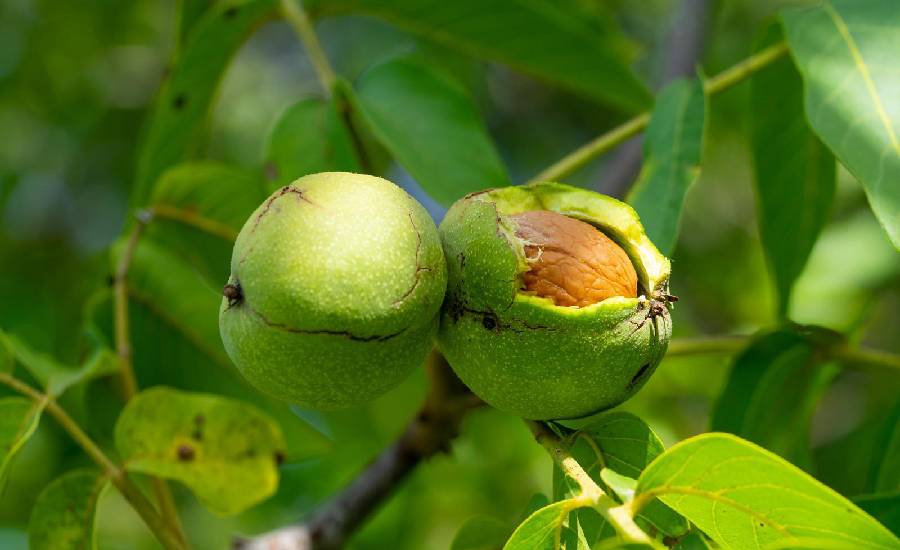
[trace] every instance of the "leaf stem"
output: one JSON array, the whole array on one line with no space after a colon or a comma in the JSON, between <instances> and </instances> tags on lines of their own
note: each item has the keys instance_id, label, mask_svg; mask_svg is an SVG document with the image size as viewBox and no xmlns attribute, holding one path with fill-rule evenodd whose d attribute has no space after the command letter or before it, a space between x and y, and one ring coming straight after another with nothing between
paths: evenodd
<instances>
[{"instance_id":1,"label":"leaf stem","mask_svg":"<svg viewBox=\"0 0 900 550\"><path fill-rule=\"evenodd\" d=\"M85 452L105 473L146 523L164 548L171 550L184 550L186 546L179 533L166 523L151 503L120 467L113 462L103 451L59 405L53 398L36 390L7 373L0 373L0 383L1 383L39 403L46 404L46 410Z\"/></svg>"},{"instance_id":2,"label":"leaf stem","mask_svg":"<svg viewBox=\"0 0 900 550\"><path fill-rule=\"evenodd\" d=\"M585 505L595 508L616 530L622 539L627 542L647 544L655 547L659 547L658 543L651 538L634 522L631 508L628 504L620 505L609 496L605 492L587 473L569 452L568 447L564 440L555 433L542 422L525 420L527 425L533 434L535 439L548 453L564 474L578 483L582 493L576 498L584 499Z\"/></svg>"},{"instance_id":3,"label":"leaf stem","mask_svg":"<svg viewBox=\"0 0 900 550\"><path fill-rule=\"evenodd\" d=\"M281 0L281 11L286 20L293 28L306 49L310 60L315 70L326 97L331 97L336 79L335 73L314 30L313 26L308 16L301 6L299 0Z\"/></svg>"},{"instance_id":4,"label":"leaf stem","mask_svg":"<svg viewBox=\"0 0 900 550\"><path fill-rule=\"evenodd\" d=\"M120 258L115 271L113 285L114 313L114 324L116 352L120 363L120 375L123 395L126 401L137 393L138 387L132 363L132 353L129 332L129 325L127 276L138 244L145 228L152 217L152 213L146 210L138 211L136 222L130 233L124 250Z\"/></svg>"},{"instance_id":5,"label":"leaf stem","mask_svg":"<svg viewBox=\"0 0 900 550\"><path fill-rule=\"evenodd\" d=\"M229 226L216 220L204 216L193 211L166 204L160 203L152 206L149 210L153 214L154 218L165 219L175 221L194 228L211 235L216 236L228 241L234 241L237 237L237 232Z\"/></svg>"},{"instance_id":6,"label":"leaf stem","mask_svg":"<svg viewBox=\"0 0 900 550\"><path fill-rule=\"evenodd\" d=\"M565 156L532 178L527 183L559 180L573 173L591 161L644 130L650 122L650 112L646 111L617 126ZM757 71L773 62L787 53L787 44L782 42L761 51L735 65L716 76L705 81L704 90L709 95L713 95L729 88L745 79Z\"/></svg>"},{"instance_id":7,"label":"leaf stem","mask_svg":"<svg viewBox=\"0 0 900 550\"><path fill-rule=\"evenodd\" d=\"M133 366L129 324L129 304L127 279L137 246L147 226L157 213L156 208L138 211L136 222L130 233L122 255L119 260L114 277L114 325L116 352L120 363L120 375L123 395L126 402L138 393L138 386ZM166 482L152 475L151 483L164 520L176 534L184 546L186 540L173 496Z\"/></svg>"}]
</instances>

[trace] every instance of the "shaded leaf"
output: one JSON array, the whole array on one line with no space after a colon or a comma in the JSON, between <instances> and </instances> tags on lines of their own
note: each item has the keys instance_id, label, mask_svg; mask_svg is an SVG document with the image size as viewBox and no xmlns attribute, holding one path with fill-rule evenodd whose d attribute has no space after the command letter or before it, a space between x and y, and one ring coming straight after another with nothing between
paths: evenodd
<instances>
[{"instance_id":1,"label":"shaded leaf","mask_svg":"<svg viewBox=\"0 0 900 550\"><path fill-rule=\"evenodd\" d=\"M373 68L361 76L357 84L354 101L363 119L377 139L393 154L396 159L435 200L448 205L468 193L488 188L509 185L509 177L474 105L463 88L449 78L419 61L408 58L396 58Z\"/></svg>"},{"instance_id":2,"label":"shaded leaf","mask_svg":"<svg viewBox=\"0 0 900 550\"><path fill-rule=\"evenodd\" d=\"M648 107L652 102L652 97L627 66L620 54L622 38L617 34L610 36L610 27L600 28L591 25L588 19L563 5L535 0L459 0L455 2L442 2L438 0L315 0L303 3L318 15L357 13L378 17L425 38L474 56L506 63L517 69L555 83L589 98L599 100L635 112Z\"/></svg>"},{"instance_id":3,"label":"shaded leaf","mask_svg":"<svg viewBox=\"0 0 900 550\"><path fill-rule=\"evenodd\" d=\"M302 176L319 172L336 171L361 172L361 168L356 156L355 147L334 101L328 102L318 99L306 99L293 104L282 114L269 135L265 148L264 163L269 189L273 191L280 186L286 185Z\"/></svg>"},{"instance_id":4,"label":"shaded leaf","mask_svg":"<svg viewBox=\"0 0 900 550\"><path fill-rule=\"evenodd\" d=\"M877 434L874 444L874 453L871 470L873 483L872 488L873 492L885 492L900 491L900 402L897 402L891 410L886 414L881 427Z\"/></svg>"},{"instance_id":5,"label":"shaded leaf","mask_svg":"<svg viewBox=\"0 0 900 550\"><path fill-rule=\"evenodd\" d=\"M806 114L813 129L838 158L865 188L871 207L896 247L900 248L900 162L900 97L896 90L900 82L896 69L896 53L900 48L900 13L894 0L830 0L812 7L784 11L783 19L790 48L804 81Z\"/></svg>"},{"instance_id":6,"label":"shaded leaf","mask_svg":"<svg viewBox=\"0 0 900 550\"><path fill-rule=\"evenodd\" d=\"M25 397L13 396L0 398L0 481L2 481L12 460L36 430L40 421L41 415L46 405L46 402L36 402Z\"/></svg>"},{"instance_id":7,"label":"shaded leaf","mask_svg":"<svg viewBox=\"0 0 900 550\"><path fill-rule=\"evenodd\" d=\"M510 535L510 527L504 522L495 518L486 516L475 516L465 522L456 534L450 546L451 550L481 550L500 548Z\"/></svg>"},{"instance_id":8,"label":"shaded leaf","mask_svg":"<svg viewBox=\"0 0 900 550\"><path fill-rule=\"evenodd\" d=\"M202 503L217 514L228 515L239 513L273 494L277 488L278 480L277 466L283 459L285 446L279 427L269 417L250 405L216 395L192 394L158 386L142 392L127 404L116 424L115 439L126 469L180 481L191 489Z\"/></svg>"},{"instance_id":9,"label":"shaded leaf","mask_svg":"<svg viewBox=\"0 0 900 550\"><path fill-rule=\"evenodd\" d=\"M166 171L154 186L149 206L157 215L146 231L144 240L151 240L179 256L192 268L200 272L205 278L223 285L230 272L230 258L234 239L249 216L268 196L263 179L257 174L214 161L196 161L180 164Z\"/></svg>"},{"instance_id":10,"label":"shaded leaf","mask_svg":"<svg viewBox=\"0 0 900 550\"><path fill-rule=\"evenodd\" d=\"M638 509L653 499L658 498L689 519L720 545L730 548L759 548L782 541L789 542L795 538L825 538L855 548L896 548L900 542L892 533L848 500L782 459L760 447L729 434L712 433L693 437L674 446L647 467L639 479L634 504Z\"/></svg>"},{"instance_id":11,"label":"shaded leaf","mask_svg":"<svg viewBox=\"0 0 900 550\"><path fill-rule=\"evenodd\" d=\"M837 372L835 368L823 363L810 344L806 336L793 328L787 328L760 336L736 357L725 386L718 398L710 418L710 430L730 432L761 445L806 469L811 465L809 434L815 407L828 384Z\"/></svg>"},{"instance_id":12,"label":"shaded leaf","mask_svg":"<svg viewBox=\"0 0 900 550\"><path fill-rule=\"evenodd\" d=\"M793 284L802 271L821 230L826 222L833 200L836 182L834 157L808 126L803 108L802 80L790 58L782 58L754 75L751 81L751 138L757 196L757 216L761 239L770 269L773 274L779 298L779 312L782 317L787 314ZM756 50L772 45L782 39L781 25L771 25Z\"/></svg>"},{"instance_id":13,"label":"shaded leaf","mask_svg":"<svg viewBox=\"0 0 900 550\"><path fill-rule=\"evenodd\" d=\"M94 525L94 519L98 501L108 483L108 479L96 470L82 469L68 472L51 483L44 489L35 503L28 526L29 546L32 550L82 550L96 547Z\"/></svg>"},{"instance_id":14,"label":"shaded leaf","mask_svg":"<svg viewBox=\"0 0 900 550\"><path fill-rule=\"evenodd\" d=\"M56 397L60 395L68 388L80 382L108 375L116 372L119 367L118 359L108 348L98 347L85 361L82 365L75 367L64 365L51 356L34 350L15 335L7 334L0 331L0 342L16 362L20 364L42 387L50 395Z\"/></svg>"},{"instance_id":15,"label":"shaded leaf","mask_svg":"<svg viewBox=\"0 0 900 550\"><path fill-rule=\"evenodd\" d=\"M853 498L853 502L893 532L896 536L900 537L900 492L876 494L858 496Z\"/></svg>"},{"instance_id":16,"label":"shaded leaf","mask_svg":"<svg viewBox=\"0 0 900 550\"><path fill-rule=\"evenodd\" d=\"M667 85L658 96L644 140L642 170L627 200L638 213L650 239L663 254L671 255L676 243L685 194L690 186L698 177L705 125L706 97L700 79L679 79Z\"/></svg>"},{"instance_id":17,"label":"shaded leaf","mask_svg":"<svg viewBox=\"0 0 900 550\"><path fill-rule=\"evenodd\" d=\"M196 157L200 151L206 121L223 75L233 55L256 27L274 14L277 6L277 0L238 0L233 2L216 3L198 18L182 47L178 51L152 110L138 157L137 176L133 198L134 204L144 204L157 178L168 168L188 158Z\"/></svg>"}]
</instances>

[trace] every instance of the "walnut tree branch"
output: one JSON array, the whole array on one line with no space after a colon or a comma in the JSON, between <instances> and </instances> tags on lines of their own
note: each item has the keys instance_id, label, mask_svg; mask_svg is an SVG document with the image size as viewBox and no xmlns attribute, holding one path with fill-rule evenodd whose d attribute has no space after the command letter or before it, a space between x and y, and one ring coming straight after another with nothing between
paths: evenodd
<instances>
[{"instance_id":1,"label":"walnut tree branch","mask_svg":"<svg viewBox=\"0 0 900 550\"><path fill-rule=\"evenodd\" d=\"M422 408L398 439L367 466L335 497L301 523L254 537L235 541L234 547L243 550L298 550L339 548L394 491L419 463L440 452L448 452L450 443L458 434L459 426L466 413L482 404L453 373L443 356L434 351L428 362L430 389Z\"/></svg>"}]
</instances>

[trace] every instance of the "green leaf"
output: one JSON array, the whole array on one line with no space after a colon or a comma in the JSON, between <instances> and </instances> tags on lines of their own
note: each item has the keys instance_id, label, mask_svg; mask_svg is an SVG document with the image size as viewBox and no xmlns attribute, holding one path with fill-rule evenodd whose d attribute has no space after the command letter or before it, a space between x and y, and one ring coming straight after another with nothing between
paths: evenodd
<instances>
[{"instance_id":1,"label":"green leaf","mask_svg":"<svg viewBox=\"0 0 900 550\"><path fill-rule=\"evenodd\" d=\"M474 516L465 522L456 534L451 544L451 550L482 550L499 548L506 541L510 534L510 528L507 523L489 516Z\"/></svg>"},{"instance_id":2,"label":"green leaf","mask_svg":"<svg viewBox=\"0 0 900 550\"><path fill-rule=\"evenodd\" d=\"M17 363L23 366L28 372L44 389L51 396L58 397L68 388L80 382L109 375L116 372L119 367L118 358L109 350L99 346L85 361L82 365L75 367L64 365L48 354L37 352L16 336L0 332L0 342Z\"/></svg>"},{"instance_id":3,"label":"green leaf","mask_svg":"<svg viewBox=\"0 0 900 550\"><path fill-rule=\"evenodd\" d=\"M425 190L439 202L448 205L468 193L488 188L509 185L509 177L474 105L464 89L454 81L419 61L409 58L397 58L374 67L360 77L356 87L355 104L363 119L374 135Z\"/></svg>"},{"instance_id":4,"label":"green leaf","mask_svg":"<svg viewBox=\"0 0 900 550\"><path fill-rule=\"evenodd\" d=\"M609 468L602 468L599 474L605 485L618 497L621 502L630 502L633 497L637 481L633 478L621 475Z\"/></svg>"},{"instance_id":5,"label":"green leaf","mask_svg":"<svg viewBox=\"0 0 900 550\"><path fill-rule=\"evenodd\" d=\"M352 13L372 15L447 47L475 56L508 64L518 70L557 84L591 99L600 100L633 112L647 108L653 102L645 86L638 81L620 54L621 37L617 34L611 35L610 30L591 25L588 19L563 5L535 0L460 0L453 2L434 0L316 0L303 3L317 15L332 15Z\"/></svg>"},{"instance_id":6,"label":"green leaf","mask_svg":"<svg viewBox=\"0 0 900 550\"><path fill-rule=\"evenodd\" d=\"M900 96L897 92L896 52L900 49L900 13L894 0L831 0L813 7L784 11L783 18L790 48L804 81L806 114L813 129L838 158L865 188L871 206L896 248L900 247L900 160Z\"/></svg>"},{"instance_id":7,"label":"green leaf","mask_svg":"<svg viewBox=\"0 0 900 550\"><path fill-rule=\"evenodd\" d=\"M763 446L805 469L810 468L809 434L812 417L819 399L837 370L822 362L805 336L797 330L787 328L759 336L735 360L725 387L718 398L710 419L711 430L730 432Z\"/></svg>"},{"instance_id":8,"label":"green leaf","mask_svg":"<svg viewBox=\"0 0 900 550\"><path fill-rule=\"evenodd\" d=\"M896 536L900 537L900 492L876 494L858 496L853 498L853 502L893 532Z\"/></svg>"},{"instance_id":9,"label":"green leaf","mask_svg":"<svg viewBox=\"0 0 900 550\"><path fill-rule=\"evenodd\" d=\"M700 79L680 79L669 84L660 92L644 138L642 171L627 200L638 213L649 237L663 254L670 255L675 247L685 194L690 186L698 177L705 125L706 97Z\"/></svg>"},{"instance_id":10,"label":"green leaf","mask_svg":"<svg viewBox=\"0 0 900 550\"><path fill-rule=\"evenodd\" d=\"M676 550L712 550L712 547L709 542L700 531L695 530L691 530L688 534L677 543L673 548Z\"/></svg>"},{"instance_id":11,"label":"green leaf","mask_svg":"<svg viewBox=\"0 0 900 550\"><path fill-rule=\"evenodd\" d=\"M885 415L881 429L877 434L874 446L872 469L873 491L878 492L888 492L900 490L900 401Z\"/></svg>"},{"instance_id":12,"label":"green leaf","mask_svg":"<svg viewBox=\"0 0 900 550\"><path fill-rule=\"evenodd\" d=\"M28 526L29 548L33 550L80 550L96 548L94 525L95 516L98 500L107 486L108 479L97 471L88 469L79 469L67 473L50 483L42 492L35 503Z\"/></svg>"},{"instance_id":13,"label":"green leaf","mask_svg":"<svg viewBox=\"0 0 900 550\"><path fill-rule=\"evenodd\" d=\"M249 216L269 195L260 175L231 166L211 161L196 161L178 165L166 171L154 186L149 206L156 215L143 237L165 247L208 280L224 284L230 272L230 257L234 239Z\"/></svg>"},{"instance_id":14,"label":"green leaf","mask_svg":"<svg viewBox=\"0 0 900 550\"><path fill-rule=\"evenodd\" d=\"M301 176L320 172L337 171L360 172L361 168L356 156L355 147L334 101L328 102L318 99L307 99L295 103L282 114L268 138L264 156L264 165L270 190L290 183Z\"/></svg>"},{"instance_id":15,"label":"green leaf","mask_svg":"<svg viewBox=\"0 0 900 550\"><path fill-rule=\"evenodd\" d=\"M220 2L211 7L196 21L183 46L179 50L159 93L147 126L138 158L137 175L133 198L134 204L144 204L157 178L168 168L186 159L198 156L206 128L205 122L213 104L222 77L232 57L252 31L276 12L277 0L238 0L233 2Z\"/></svg>"},{"instance_id":16,"label":"green leaf","mask_svg":"<svg viewBox=\"0 0 900 550\"><path fill-rule=\"evenodd\" d=\"M127 404L115 426L115 442L127 470L178 480L190 488L204 505L220 515L235 515L274 494L278 484L278 464L283 460L285 444L278 425L269 417L249 404L215 395L192 394L163 387L156 387L142 392Z\"/></svg>"},{"instance_id":17,"label":"green leaf","mask_svg":"<svg viewBox=\"0 0 900 550\"><path fill-rule=\"evenodd\" d=\"M184 43L197 22L199 21L206 10L210 5L209 0L181 0L179 14L179 42Z\"/></svg>"},{"instance_id":18,"label":"green leaf","mask_svg":"<svg viewBox=\"0 0 900 550\"><path fill-rule=\"evenodd\" d=\"M36 402L25 397L13 396L0 398L0 481L2 481L12 460L34 433L38 426L43 411L46 406L46 402Z\"/></svg>"},{"instance_id":19,"label":"green leaf","mask_svg":"<svg viewBox=\"0 0 900 550\"><path fill-rule=\"evenodd\" d=\"M554 503L536 511L517 527L503 548L507 550L556 550L561 548L561 540L563 535L564 523L571 511L583 505L576 500L570 499Z\"/></svg>"},{"instance_id":20,"label":"green leaf","mask_svg":"<svg viewBox=\"0 0 900 550\"><path fill-rule=\"evenodd\" d=\"M639 478L634 504L638 509L657 497L694 523L721 546L738 549L764 547L770 544L797 538L827 538L853 548L896 548L900 542L892 533L848 500L774 454L730 434L711 433L693 437L674 446L651 463Z\"/></svg>"},{"instance_id":21,"label":"green leaf","mask_svg":"<svg viewBox=\"0 0 900 550\"><path fill-rule=\"evenodd\" d=\"M757 216L761 239L770 269L773 274L779 298L779 314L783 317L787 314L792 286L802 271L822 228L826 222L833 200L836 182L834 157L809 128L803 109L802 82L793 62L788 58L782 58L755 75L751 81L751 138L757 196ZM757 51L782 40L781 25L771 25L758 45Z\"/></svg>"},{"instance_id":22,"label":"green leaf","mask_svg":"<svg viewBox=\"0 0 900 550\"><path fill-rule=\"evenodd\" d=\"M608 481L622 482L624 478L637 478L645 466L664 451L664 445L650 427L639 418L629 413L615 412L602 415L569 437L571 442L568 450L590 477L609 493L618 494L615 488L610 486ZM615 536L615 531L598 512L588 507L574 510L567 523L570 529L589 544ZM659 501L645 508L637 518L639 525L648 526L665 535L675 537L685 534L689 527L687 521ZM564 476L559 468L554 465L554 500L576 497L580 492L578 484ZM567 544L566 548L578 548L577 540L573 545ZM609 470L604 476L604 469Z\"/></svg>"}]
</instances>

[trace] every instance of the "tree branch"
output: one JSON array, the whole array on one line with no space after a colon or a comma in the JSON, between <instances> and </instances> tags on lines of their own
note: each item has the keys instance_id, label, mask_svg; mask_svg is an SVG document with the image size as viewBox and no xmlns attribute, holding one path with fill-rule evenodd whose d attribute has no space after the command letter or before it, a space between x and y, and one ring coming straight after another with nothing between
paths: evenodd
<instances>
[{"instance_id":1,"label":"tree branch","mask_svg":"<svg viewBox=\"0 0 900 550\"><path fill-rule=\"evenodd\" d=\"M336 496L302 523L246 539L237 539L233 547L243 550L288 550L329 549L341 547L421 461L425 460L438 453L448 451L450 443L458 434L460 423L466 413L483 404L457 378L444 358L435 351L427 362L430 390L421 409L399 438L370 464Z\"/></svg>"}]
</instances>

